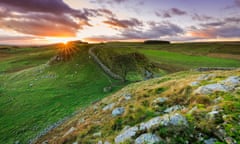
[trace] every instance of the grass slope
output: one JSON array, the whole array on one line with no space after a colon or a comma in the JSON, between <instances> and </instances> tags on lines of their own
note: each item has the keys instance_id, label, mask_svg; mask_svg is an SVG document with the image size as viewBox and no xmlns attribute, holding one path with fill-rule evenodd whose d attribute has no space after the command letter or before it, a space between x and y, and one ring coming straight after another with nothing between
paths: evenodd
<instances>
[{"instance_id":1,"label":"grass slope","mask_svg":"<svg viewBox=\"0 0 240 144\"><path fill-rule=\"evenodd\" d=\"M163 112L163 111L170 107L178 105L184 106L186 108L177 110L171 113L178 113L184 116L187 120L189 124L188 126L160 126L150 130L138 132L131 139L135 139L140 135L147 132L156 134L162 138L162 143L167 144L195 143L198 144L205 143L202 141L211 138L216 138L217 144L223 144L232 140L233 139L238 142L240 141L239 110L240 106L239 102L240 98L240 92L239 85L234 91L226 92L218 92L216 91L210 94L195 94L194 92L198 87L219 82L231 76L240 76L240 70L236 70L234 71L226 71L196 72L181 72L150 80L129 85L110 96L105 98L97 103L88 107L85 111L83 111L59 127L55 129L43 137L37 142L40 143L47 140L50 143L58 143L71 144L75 142L82 143L95 143L107 141L113 143L115 137L128 128L147 121L158 116L163 116L167 113ZM118 107L124 107L125 109L124 113L116 117L112 116L112 110ZM198 86L189 85L204 76L209 78L200 82ZM153 101L160 97L168 99L166 101L158 104ZM115 103L114 107L104 111L104 106ZM125 100L124 95L131 95L131 99ZM218 111L216 115L215 114L211 115L214 111ZM133 143L130 140L123 143ZM69 130L74 128L74 132ZM151 123L155 125L156 121ZM218 131L222 131L219 135ZM131 136L133 133L129 133Z\"/></svg>"},{"instance_id":2,"label":"grass slope","mask_svg":"<svg viewBox=\"0 0 240 144\"><path fill-rule=\"evenodd\" d=\"M106 64L111 65L110 56L111 58L111 53L120 53L139 52L143 54L153 61L159 64L160 68L168 72L175 72L183 70L187 70L200 67L239 67L240 65L239 56L240 58L240 43L193 43L177 44L149 45L137 43L106 43L108 44L101 45L97 52L99 53L99 56Z\"/></svg>"},{"instance_id":3,"label":"grass slope","mask_svg":"<svg viewBox=\"0 0 240 144\"><path fill-rule=\"evenodd\" d=\"M0 132L0 141L6 144L11 144L18 140L22 143L27 143L27 141L35 136L46 127L81 108L83 108L95 101L99 100L109 94L107 93L103 93L103 88L110 85L114 81L108 78L96 64L89 58L87 53L88 47L86 46L79 46L79 50L72 60L54 65L46 68L44 65L36 66L47 62L54 52L48 49L16 49L17 52L7 59L6 59L0 63L1 71L6 73L0 75L1 80L0 83L0 123L1 127ZM118 85L114 90L119 89ZM9 71L17 71L15 72L9 73ZM24 67L32 67L26 69ZM25 70L18 71L20 69L24 69Z\"/></svg>"}]
</instances>

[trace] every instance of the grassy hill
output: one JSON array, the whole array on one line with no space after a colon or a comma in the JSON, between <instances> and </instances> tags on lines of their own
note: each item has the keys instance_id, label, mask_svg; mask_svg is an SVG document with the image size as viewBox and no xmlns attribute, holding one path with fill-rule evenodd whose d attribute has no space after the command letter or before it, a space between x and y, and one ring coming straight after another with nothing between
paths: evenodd
<instances>
[{"instance_id":1,"label":"grassy hill","mask_svg":"<svg viewBox=\"0 0 240 144\"><path fill-rule=\"evenodd\" d=\"M80 108L84 108L90 104L99 100L110 93L103 93L103 88L112 85L114 91L123 86L119 85L113 85L116 82L104 74L100 68L89 58L87 53L89 46L83 45L78 45L78 53L69 61L60 63L50 66L44 64L56 53L56 49L54 47L44 48L18 48L3 52L9 56L1 61L0 64L2 74L0 76L0 123L1 127L0 134L0 141L6 143L13 143L16 141L20 141L21 143L25 143L36 135L45 128L60 120L76 111Z\"/></svg>"},{"instance_id":2,"label":"grassy hill","mask_svg":"<svg viewBox=\"0 0 240 144\"><path fill-rule=\"evenodd\" d=\"M239 131L240 133L239 118L239 111L240 107L239 103L240 97L240 70L226 71L196 72L189 71L181 72L150 80L129 85L119 91L89 107L85 110L79 113L74 117L49 133L40 139L37 143L45 142L54 143L63 143L67 144L78 143L121 143L128 144L145 139L145 143L151 142L146 140L158 139L158 143L166 144L195 143L199 144L212 141L217 144L232 143L240 142ZM209 87L220 84L233 88L226 90ZM124 109L122 111L116 114L118 109Z\"/></svg>"},{"instance_id":3,"label":"grassy hill","mask_svg":"<svg viewBox=\"0 0 240 144\"><path fill-rule=\"evenodd\" d=\"M240 43L194 43L174 44L170 44L152 45L137 43L107 43L100 46L96 53L99 53L99 57L109 65L111 65L111 57L112 53L125 53L138 52L143 54L158 65L160 69L165 70L166 73L179 72L177 71L188 70L193 69L201 67L239 67L240 63L239 59L240 55Z\"/></svg>"},{"instance_id":4,"label":"grassy hill","mask_svg":"<svg viewBox=\"0 0 240 144\"><path fill-rule=\"evenodd\" d=\"M26 143L48 127L52 125L66 117L70 116L74 113L88 107L93 108L92 104L113 93L128 84L127 82L123 84L107 76L102 70L88 55L88 49L93 46L99 47L96 51L97 56L108 66L112 64L111 57L113 53L126 54L134 52L138 52L144 54L157 68L155 72L155 76L161 76L178 71L187 70L194 68L207 66L220 67L239 67L240 63L239 59L239 43L226 43L188 44L154 45L147 45L139 43L108 43L96 45L76 44L75 47L77 51L73 57L68 61L60 62L50 66L46 64L58 51L56 46L32 47L11 47L5 46L0 48L0 141L4 143L9 144L19 141L21 143ZM128 76L129 84L130 83L144 79L137 73L130 73ZM139 114L145 111L148 116L144 120L156 115L155 113L144 109L140 109ZM104 87L113 86L112 92L103 92ZM164 77L164 81L170 79L175 78L174 74ZM179 77L189 74L188 73L176 74ZM142 104L135 101L137 106ZM159 92L166 89L158 89ZM133 119L132 125L136 123ZM70 137L71 140L76 138ZM88 141L88 138L83 139ZM68 126L67 128L63 130L68 130Z\"/></svg>"}]
</instances>

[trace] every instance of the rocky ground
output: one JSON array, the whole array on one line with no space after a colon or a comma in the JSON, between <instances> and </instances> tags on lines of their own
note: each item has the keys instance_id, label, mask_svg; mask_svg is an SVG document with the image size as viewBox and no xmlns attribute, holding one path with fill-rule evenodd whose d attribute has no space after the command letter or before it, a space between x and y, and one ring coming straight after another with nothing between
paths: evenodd
<instances>
[{"instance_id":1,"label":"rocky ground","mask_svg":"<svg viewBox=\"0 0 240 144\"><path fill-rule=\"evenodd\" d=\"M199 143L210 144L219 143L236 144L240 142L240 70L224 71L196 72L183 72L177 73L163 77L150 80L129 85L118 92L96 103L82 111L62 125L58 127L39 139L36 143L44 144L51 143L57 144L61 143L80 144L85 143L106 144L110 144L114 143L119 144L123 143L148 144L160 143L169 144L184 144Z\"/></svg>"}]
</instances>

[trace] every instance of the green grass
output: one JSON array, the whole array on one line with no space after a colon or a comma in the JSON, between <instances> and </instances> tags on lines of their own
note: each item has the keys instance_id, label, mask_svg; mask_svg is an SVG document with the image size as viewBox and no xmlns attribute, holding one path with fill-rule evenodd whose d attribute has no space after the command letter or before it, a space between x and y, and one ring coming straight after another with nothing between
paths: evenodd
<instances>
[{"instance_id":1,"label":"green grass","mask_svg":"<svg viewBox=\"0 0 240 144\"><path fill-rule=\"evenodd\" d=\"M110 85L115 80L108 78L96 64L92 60L88 58L87 47L81 46L77 55L75 55L73 59L67 62L63 62L52 66L51 67L37 66L13 73L6 73L1 75L0 87L0 123L1 127L0 134L0 141L6 143L13 143L19 139L21 143L25 143L43 129L66 116L68 116L80 108L84 108L93 102L101 99L111 93L103 93L103 88ZM15 56L16 61L15 65L10 64L14 59L14 58L1 62L1 65L7 66L2 71L7 71L12 68L23 68L27 66L32 67L24 62L31 59L32 65L37 65L40 63L45 62L50 58L44 57L44 58L38 55L29 55L25 54L25 56ZM121 85L114 87L114 91L122 87ZM50 56L51 54L46 51ZM17 60L21 58L18 62Z\"/></svg>"},{"instance_id":2,"label":"green grass","mask_svg":"<svg viewBox=\"0 0 240 144\"><path fill-rule=\"evenodd\" d=\"M116 82L103 73L99 66L94 63L92 59L89 59L87 51L90 46L78 45L78 53L69 61L56 64L46 68L43 64L47 62L50 58L56 54L56 50L54 46L35 48L29 47L23 48L9 47L9 49L0 49L0 138L0 142L6 144L11 144L18 140L22 143L26 143L38 133L48 126L78 110L87 107L92 103L101 99L111 93L104 93L103 88L111 85ZM161 45L146 45L138 43L109 43L100 46L107 49L97 49L98 55L107 65L111 65L111 58L112 53L128 53L138 51L147 56L151 61L156 62L162 67L169 67L170 70L177 71L184 69L188 69L206 66L209 67L240 67L240 61L231 59L231 57L227 59L207 57L209 53L239 54L239 44L227 44L223 43L219 44L210 43L204 44L183 44ZM131 73L128 78L131 80L140 79L135 73ZM117 85L114 86L112 93L127 84Z\"/></svg>"},{"instance_id":3,"label":"green grass","mask_svg":"<svg viewBox=\"0 0 240 144\"><path fill-rule=\"evenodd\" d=\"M159 50L151 50L141 49L140 52L144 54L148 57L154 61L171 65L171 64L180 66L188 69L202 67L239 67L240 65L240 61L227 59L217 58L213 58L205 56L194 56L188 55L172 52L165 51Z\"/></svg>"}]
</instances>

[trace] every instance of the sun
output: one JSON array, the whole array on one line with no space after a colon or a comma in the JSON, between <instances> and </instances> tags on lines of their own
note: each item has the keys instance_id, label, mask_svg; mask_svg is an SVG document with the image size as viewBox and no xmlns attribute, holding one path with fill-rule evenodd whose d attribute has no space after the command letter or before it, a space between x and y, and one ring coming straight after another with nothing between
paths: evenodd
<instances>
[{"instance_id":1,"label":"sun","mask_svg":"<svg viewBox=\"0 0 240 144\"><path fill-rule=\"evenodd\" d=\"M59 38L47 37L46 40L50 43L64 43L62 44L67 45L69 41L73 41L77 39L75 38L67 38L69 37L65 38Z\"/></svg>"}]
</instances>

